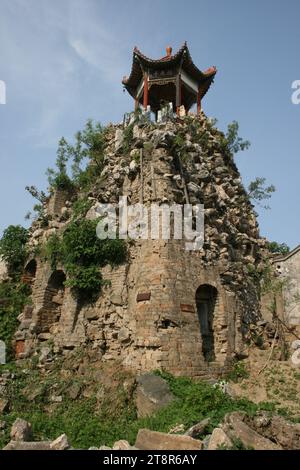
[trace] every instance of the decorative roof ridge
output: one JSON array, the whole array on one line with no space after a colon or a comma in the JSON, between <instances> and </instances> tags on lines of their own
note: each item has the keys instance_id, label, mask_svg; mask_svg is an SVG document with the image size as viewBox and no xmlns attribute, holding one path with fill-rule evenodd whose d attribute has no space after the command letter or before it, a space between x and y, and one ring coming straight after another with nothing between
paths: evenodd
<instances>
[{"instance_id":1,"label":"decorative roof ridge","mask_svg":"<svg viewBox=\"0 0 300 470\"><path fill-rule=\"evenodd\" d=\"M190 54L188 48L186 40L184 43L178 51L173 55L167 55L159 59L152 59L143 54L135 45L133 52L133 56L137 55L139 57L144 60L148 62L155 63L153 64L158 63L162 61L169 61L167 60L173 61L173 60L178 58L179 57L186 51L188 52L190 58Z\"/></svg>"}]
</instances>

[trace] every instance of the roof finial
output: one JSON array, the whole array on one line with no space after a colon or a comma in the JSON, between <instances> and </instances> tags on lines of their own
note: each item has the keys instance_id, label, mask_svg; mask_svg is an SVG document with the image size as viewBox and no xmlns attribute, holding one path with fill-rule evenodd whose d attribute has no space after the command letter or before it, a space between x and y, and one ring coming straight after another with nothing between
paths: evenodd
<instances>
[{"instance_id":1,"label":"roof finial","mask_svg":"<svg viewBox=\"0 0 300 470\"><path fill-rule=\"evenodd\" d=\"M171 46L167 46L166 49L167 57L171 57L172 51L172 47Z\"/></svg>"}]
</instances>

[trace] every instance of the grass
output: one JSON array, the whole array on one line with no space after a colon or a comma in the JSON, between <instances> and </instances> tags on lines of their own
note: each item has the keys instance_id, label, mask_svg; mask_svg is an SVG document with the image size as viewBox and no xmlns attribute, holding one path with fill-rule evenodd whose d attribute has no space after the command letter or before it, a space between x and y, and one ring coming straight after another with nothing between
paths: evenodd
<instances>
[{"instance_id":1,"label":"grass","mask_svg":"<svg viewBox=\"0 0 300 470\"><path fill-rule=\"evenodd\" d=\"M9 428L17 416L32 422L34 440L53 439L66 432L73 447L85 449L91 446L112 445L116 440L125 439L134 444L138 430L144 428L164 432L168 432L178 424L183 424L185 430L208 416L211 420L208 433L212 431L223 419L226 413L234 411L243 411L250 415L261 409L273 412L275 408L273 403L262 403L257 405L246 399L235 400L221 391L204 382L197 382L188 378L177 378L165 372L158 372L168 383L175 397L174 401L154 415L144 418L137 418L134 396L129 396L123 385L125 376L116 369L114 376L114 384L104 386L105 394L101 400L97 399L97 390L104 385L92 379L92 373L87 377L71 374L60 374L61 364L57 364L55 371L50 371L41 379L40 371L34 367L30 369L22 369L14 368L15 377L8 388L8 396L10 403L10 411L2 417L7 423L6 432L0 439L1 449L9 440ZM79 381L84 388L93 384L92 391L87 398L79 398L72 400L68 395L68 390L71 385ZM63 403L51 403L52 394L63 395ZM37 396L30 400L30 392L38 390ZM105 376L106 372L102 371L100 375Z\"/></svg>"}]
</instances>

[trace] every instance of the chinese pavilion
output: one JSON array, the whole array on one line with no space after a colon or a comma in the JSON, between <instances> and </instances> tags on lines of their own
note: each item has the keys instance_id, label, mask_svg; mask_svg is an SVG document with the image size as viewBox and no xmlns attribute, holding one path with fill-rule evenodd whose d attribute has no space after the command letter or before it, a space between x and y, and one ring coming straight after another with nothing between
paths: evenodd
<instances>
[{"instance_id":1,"label":"chinese pavilion","mask_svg":"<svg viewBox=\"0 0 300 470\"><path fill-rule=\"evenodd\" d=\"M135 109L137 109L140 103L146 110L149 104L151 109L156 114L163 104L167 102L172 102L174 111L176 111L178 115L180 106L184 106L186 113L197 102L197 112L200 112L202 99L208 90L215 77L217 71L216 67L211 67L207 70L203 72L198 69L193 62L188 48L186 42L175 55L172 55L172 47L166 47L166 56L157 60L150 59L144 55L135 47L133 53L133 59L131 72L129 77L124 77L122 83L131 96L135 99Z\"/></svg>"}]
</instances>

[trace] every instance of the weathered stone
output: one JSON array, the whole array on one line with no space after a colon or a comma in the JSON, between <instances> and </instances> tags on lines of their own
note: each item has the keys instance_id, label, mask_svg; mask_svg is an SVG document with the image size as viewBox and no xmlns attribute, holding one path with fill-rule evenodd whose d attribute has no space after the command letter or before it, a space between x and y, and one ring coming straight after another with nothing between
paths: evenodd
<instances>
[{"instance_id":1,"label":"weathered stone","mask_svg":"<svg viewBox=\"0 0 300 470\"><path fill-rule=\"evenodd\" d=\"M168 431L168 434L180 434L184 433L185 427L183 424L177 424Z\"/></svg>"},{"instance_id":2,"label":"weathered stone","mask_svg":"<svg viewBox=\"0 0 300 470\"><path fill-rule=\"evenodd\" d=\"M254 429L265 437L272 440L281 445L283 449L290 450L300 449L300 423L293 423L289 421L283 417L278 415L270 416L265 413L260 413L252 419L250 419L247 421Z\"/></svg>"},{"instance_id":3,"label":"weathered stone","mask_svg":"<svg viewBox=\"0 0 300 470\"><path fill-rule=\"evenodd\" d=\"M195 438L200 435L203 434L209 425L211 420L209 419L211 418L208 418L204 419L190 428L184 434L194 438Z\"/></svg>"},{"instance_id":4,"label":"weathered stone","mask_svg":"<svg viewBox=\"0 0 300 470\"><path fill-rule=\"evenodd\" d=\"M36 450L51 450L51 441L47 441L29 442L15 441L11 441L2 449L5 450L31 450L29 451Z\"/></svg>"},{"instance_id":5,"label":"weathered stone","mask_svg":"<svg viewBox=\"0 0 300 470\"><path fill-rule=\"evenodd\" d=\"M43 347L40 352L39 361L41 363L48 362L46 361L52 360L52 353L51 348L47 347Z\"/></svg>"},{"instance_id":6,"label":"weathered stone","mask_svg":"<svg viewBox=\"0 0 300 470\"><path fill-rule=\"evenodd\" d=\"M50 448L53 450L66 450L71 447L66 434L63 434L57 438L50 444Z\"/></svg>"},{"instance_id":7,"label":"weathered stone","mask_svg":"<svg viewBox=\"0 0 300 470\"><path fill-rule=\"evenodd\" d=\"M246 448L250 448L256 450L280 450L283 448L279 445L275 444L275 443L259 434L251 428L244 422L243 423L244 416L237 412L235 412L225 416L224 423L222 426L223 431L228 435L231 440L239 439L243 444Z\"/></svg>"},{"instance_id":8,"label":"weathered stone","mask_svg":"<svg viewBox=\"0 0 300 470\"><path fill-rule=\"evenodd\" d=\"M31 424L28 422L20 418L17 418L14 422L11 429L10 436L13 442L14 441L29 441L31 437L32 431Z\"/></svg>"},{"instance_id":9,"label":"weathered stone","mask_svg":"<svg viewBox=\"0 0 300 470\"><path fill-rule=\"evenodd\" d=\"M91 309L91 308L86 311L85 312L85 318L90 321L93 320L97 320L99 317L99 312L95 309Z\"/></svg>"},{"instance_id":10,"label":"weathered stone","mask_svg":"<svg viewBox=\"0 0 300 470\"><path fill-rule=\"evenodd\" d=\"M296 350L300 348L300 340L294 340L291 344L291 349Z\"/></svg>"},{"instance_id":11,"label":"weathered stone","mask_svg":"<svg viewBox=\"0 0 300 470\"><path fill-rule=\"evenodd\" d=\"M63 397L62 396L52 395L50 397L50 401L54 403L61 403L63 401Z\"/></svg>"},{"instance_id":12,"label":"weathered stone","mask_svg":"<svg viewBox=\"0 0 300 470\"><path fill-rule=\"evenodd\" d=\"M38 335L38 339L41 341L47 341L51 339L52 337L53 336L49 333L41 333Z\"/></svg>"},{"instance_id":13,"label":"weathered stone","mask_svg":"<svg viewBox=\"0 0 300 470\"><path fill-rule=\"evenodd\" d=\"M144 374L138 378L137 396L136 400L137 412L139 417L143 417L148 416L157 411L161 408L169 404L174 398L173 394L171 393L168 385L166 381L162 378L156 375L152 374Z\"/></svg>"},{"instance_id":14,"label":"weathered stone","mask_svg":"<svg viewBox=\"0 0 300 470\"><path fill-rule=\"evenodd\" d=\"M216 450L224 448L228 448L232 447L233 444L231 440L228 436L224 431L223 429L219 428L215 428L210 438L208 443L207 450Z\"/></svg>"},{"instance_id":15,"label":"weathered stone","mask_svg":"<svg viewBox=\"0 0 300 470\"><path fill-rule=\"evenodd\" d=\"M138 167L138 165L136 161L134 160L132 160L129 165L129 168L131 172L136 172Z\"/></svg>"},{"instance_id":16,"label":"weathered stone","mask_svg":"<svg viewBox=\"0 0 300 470\"><path fill-rule=\"evenodd\" d=\"M6 412L7 410L8 412L9 406L9 402L8 400L4 398L0 398L0 414L2 414Z\"/></svg>"},{"instance_id":17,"label":"weathered stone","mask_svg":"<svg viewBox=\"0 0 300 470\"><path fill-rule=\"evenodd\" d=\"M118 334L118 338L121 343L125 343L129 341L130 339L130 331L126 328L122 327L124 328L121 328Z\"/></svg>"},{"instance_id":18,"label":"weathered stone","mask_svg":"<svg viewBox=\"0 0 300 470\"><path fill-rule=\"evenodd\" d=\"M203 446L201 441L197 440L185 435L175 435L157 432L146 429L140 429L137 436L135 447L142 450L201 450Z\"/></svg>"},{"instance_id":19,"label":"weathered stone","mask_svg":"<svg viewBox=\"0 0 300 470\"><path fill-rule=\"evenodd\" d=\"M117 129L115 133L115 150L116 152L119 151L123 144L124 139L124 135L122 130L121 129Z\"/></svg>"},{"instance_id":20,"label":"weathered stone","mask_svg":"<svg viewBox=\"0 0 300 470\"><path fill-rule=\"evenodd\" d=\"M81 389L81 385L78 383L74 383L68 388L68 392L67 392L70 398L74 400L80 395Z\"/></svg>"},{"instance_id":21,"label":"weathered stone","mask_svg":"<svg viewBox=\"0 0 300 470\"><path fill-rule=\"evenodd\" d=\"M121 293L113 293L111 296L111 301L113 304L118 306L123 305L123 301Z\"/></svg>"},{"instance_id":22,"label":"weathered stone","mask_svg":"<svg viewBox=\"0 0 300 470\"><path fill-rule=\"evenodd\" d=\"M136 449L130 445L128 441L124 440L120 440L115 442L112 449L115 450L129 450Z\"/></svg>"}]
</instances>

